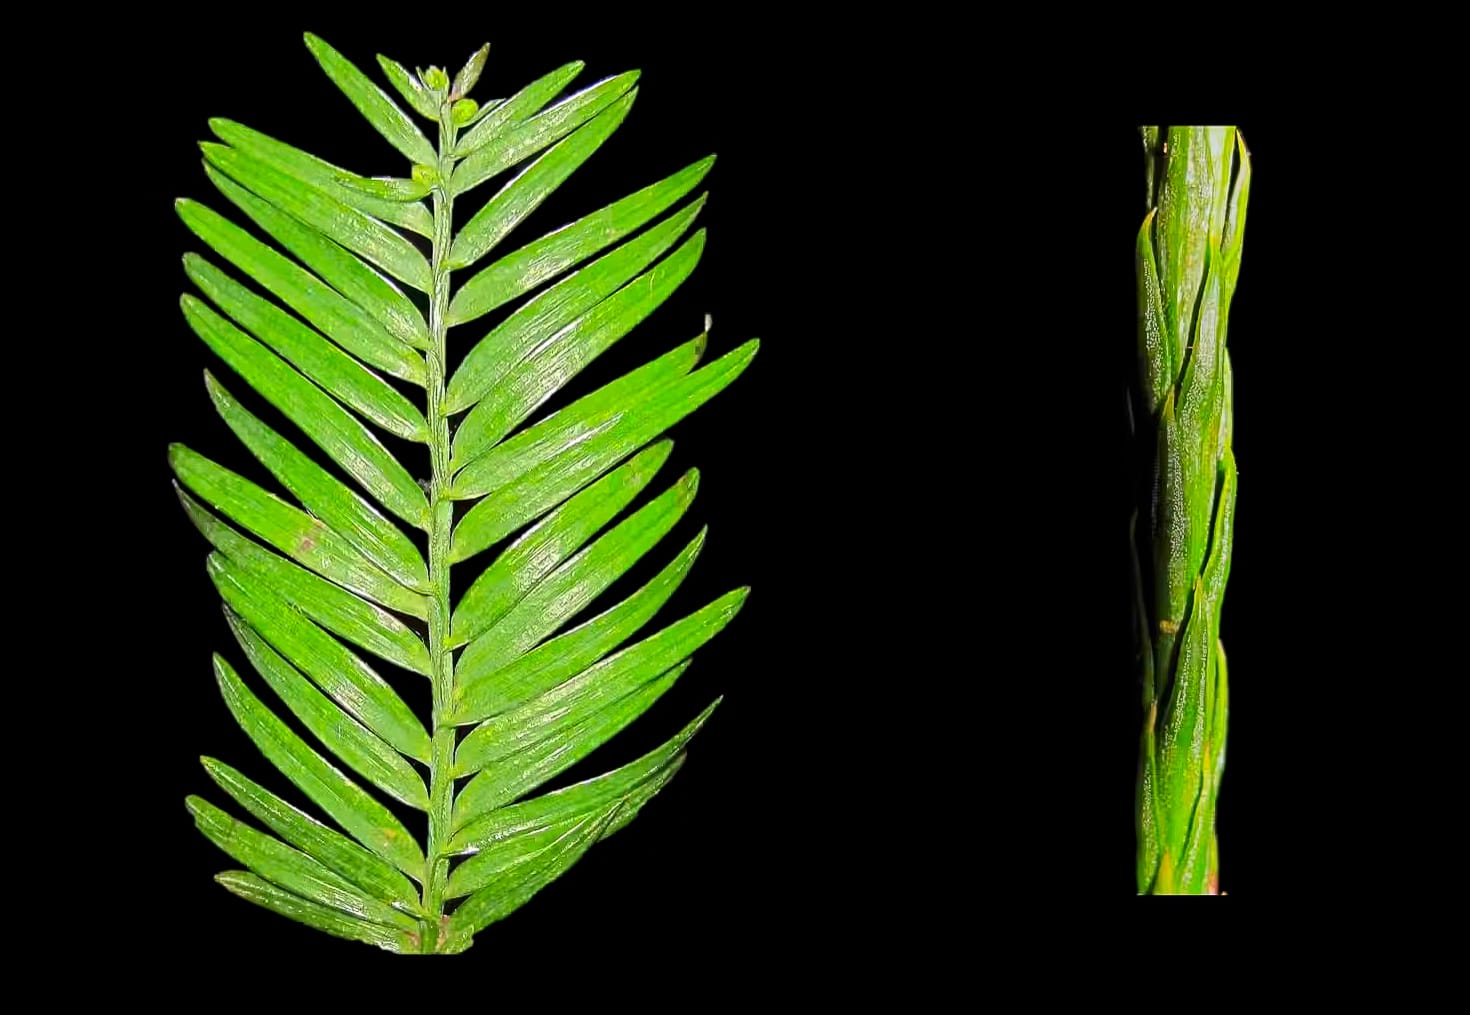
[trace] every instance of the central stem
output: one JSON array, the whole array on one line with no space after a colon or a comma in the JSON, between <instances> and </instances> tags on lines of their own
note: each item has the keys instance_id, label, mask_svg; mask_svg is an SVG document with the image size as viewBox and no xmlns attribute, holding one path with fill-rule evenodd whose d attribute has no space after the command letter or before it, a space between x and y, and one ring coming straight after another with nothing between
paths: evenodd
<instances>
[{"instance_id":1,"label":"central stem","mask_svg":"<svg viewBox=\"0 0 1470 1015\"><path fill-rule=\"evenodd\" d=\"M449 706L453 688L453 658L449 647L450 621L450 558L452 515L449 426L442 408L446 385L446 317L449 300L449 254L452 238L452 196L449 189L456 129L446 100L440 106L439 159L432 191L434 231L431 259L432 279L429 312L430 347L427 356L427 415L432 468L430 495L431 519L428 566L431 591L428 621L429 651L432 662L432 743L428 819L427 875L423 888L423 905L432 922L422 930L422 950L426 953L438 951L449 862L444 850L451 833L455 728L441 719Z\"/></svg>"}]
</instances>

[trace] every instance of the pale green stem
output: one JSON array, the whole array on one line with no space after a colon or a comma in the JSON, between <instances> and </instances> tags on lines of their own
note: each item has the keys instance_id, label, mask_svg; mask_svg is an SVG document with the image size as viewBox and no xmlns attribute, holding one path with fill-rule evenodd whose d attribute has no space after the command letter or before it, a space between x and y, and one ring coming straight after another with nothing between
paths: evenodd
<instances>
[{"instance_id":1,"label":"pale green stem","mask_svg":"<svg viewBox=\"0 0 1470 1015\"><path fill-rule=\"evenodd\" d=\"M442 412L446 383L446 315L449 302L449 268L447 264L452 238L452 197L447 186L453 167L454 126L448 102L441 103L438 178L432 189L434 232L431 260L432 278L428 323L432 341L427 357L427 419L430 427L431 479L431 523L428 566L431 589L428 621L429 651L432 662L432 744L429 794L428 869L423 891L423 906L433 922L423 930L422 949L426 954L438 950L449 861L443 851L451 835L455 727L441 719L448 707L453 689L453 657L448 645L450 630L450 556L453 503L448 494L451 480L448 418Z\"/></svg>"}]
</instances>

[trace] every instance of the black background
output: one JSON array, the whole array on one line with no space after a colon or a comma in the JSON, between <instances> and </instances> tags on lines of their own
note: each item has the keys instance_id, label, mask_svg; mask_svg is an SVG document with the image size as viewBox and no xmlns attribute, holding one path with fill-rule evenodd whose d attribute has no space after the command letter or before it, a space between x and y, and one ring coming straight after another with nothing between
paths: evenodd
<instances>
[{"instance_id":1,"label":"black background","mask_svg":"<svg viewBox=\"0 0 1470 1015\"><path fill-rule=\"evenodd\" d=\"M675 617L740 583L755 588L746 609L648 716L572 774L600 772L661 741L714 695L726 696L677 779L631 825L477 943L463 961L524 969L546 960L608 955L735 970L890 954L921 941L964 947L947 929L997 914L1131 899L1137 694L1128 635L1126 531L1132 463L1123 399L1133 366L1133 237L1144 210L1139 121L1169 113L1241 123L1256 168L1242 272L1231 320L1240 487L1235 562L1222 625L1233 677L1229 753L1219 818L1225 907L1245 899L1342 898L1391 882L1421 847L1385 829L1405 773L1385 684L1416 665L1399 537L1414 542L1424 480L1382 431L1411 411L1390 347L1414 342L1394 313L1392 260L1368 255L1381 170L1395 158L1329 103L1310 110L1249 98L1229 107L1151 110L1104 59L1092 81L1049 66L1000 74L955 56L929 32L763 33L727 25L692 30L698 41L567 24L550 35L498 31L494 19L465 16L444 30L348 29L333 23L210 30L208 47L175 46L125 23L89 42L98 110L67 209L107 238L94 288L70 293L69 345L86 344L93 391L75 399L75 421L109 435L70 511L112 535L78 554L68 589L105 608L98 633L67 631L66 665L86 679L89 805L113 824L86 848L140 880L123 932L76 946L127 950L163 936L180 955L375 957L234 900L209 877L233 865L192 829L183 795L219 797L196 762L204 752L285 789L229 718L208 670L212 650L239 661L204 569L205 546L174 501L164 450L175 439L257 477L261 474L211 410L200 377L207 365L237 394L245 388L190 334L177 309L183 251L199 247L170 208L184 194L221 207L197 160L208 116L228 116L365 173L402 172L394 156L315 67L297 27L313 29L374 76L373 53L454 69L483 37L494 43L478 96L502 95L570 58L588 62L579 85L638 66L641 96L620 131L515 234L521 243L714 151L705 260L679 293L570 388L577 395L714 324L709 359L759 335L763 350L739 382L673 431L675 452L652 491L697 464L701 494L655 562L708 523L710 542L668 611ZM143 115L107 95L125 90L150 97ZM83 199L106 176L107 202Z\"/></svg>"}]
</instances>

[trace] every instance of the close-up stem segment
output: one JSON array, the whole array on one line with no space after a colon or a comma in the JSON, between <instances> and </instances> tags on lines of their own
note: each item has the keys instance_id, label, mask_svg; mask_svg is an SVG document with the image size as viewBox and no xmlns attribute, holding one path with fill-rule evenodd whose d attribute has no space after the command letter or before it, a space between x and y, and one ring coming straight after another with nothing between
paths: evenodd
<instances>
[{"instance_id":1,"label":"close-up stem segment","mask_svg":"<svg viewBox=\"0 0 1470 1015\"><path fill-rule=\"evenodd\" d=\"M1144 717L1137 797L1137 882L1139 894L1220 894L1219 859L1215 828L1216 804L1224 765L1227 711L1226 657L1219 635L1222 600L1229 572L1237 473L1232 452L1233 382L1226 345L1228 312L1238 276L1250 180L1249 155L1235 127L1144 127L1148 210L1137 239L1139 383L1135 399L1138 439L1151 448L1148 490L1134 515L1135 607L1142 673Z\"/></svg>"}]
</instances>

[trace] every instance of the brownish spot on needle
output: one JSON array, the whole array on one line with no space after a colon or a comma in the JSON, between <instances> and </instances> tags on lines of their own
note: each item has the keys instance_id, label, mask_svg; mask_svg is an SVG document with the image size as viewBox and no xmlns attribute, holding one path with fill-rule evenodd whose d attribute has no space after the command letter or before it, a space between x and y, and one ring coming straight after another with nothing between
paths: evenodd
<instances>
[{"instance_id":1,"label":"brownish spot on needle","mask_svg":"<svg viewBox=\"0 0 1470 1015\"><path fill-rule=\"evenodd\" d=\"M317 547L316 537L322 531L323 527L319 522L314 523L310 531L302 537L297 546L297 553L305 553L310 551Z\"/></svg>"}]
</instances>

